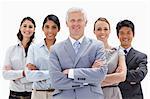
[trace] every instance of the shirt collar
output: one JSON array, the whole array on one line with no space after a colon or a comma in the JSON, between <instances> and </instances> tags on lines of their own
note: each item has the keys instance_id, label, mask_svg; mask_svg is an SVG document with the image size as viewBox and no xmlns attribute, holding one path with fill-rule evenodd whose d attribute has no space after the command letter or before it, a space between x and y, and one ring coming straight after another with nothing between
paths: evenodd
<instances>
[{"instance_id":1,"label":"shirt collar","mask_svg":"<svg viewBox=\"0 0 150 99\"><path fill-rule=\"evenodd\" d=\"M44 46L47 47L46 45L46 41L44 40L47 38L44 39L39 43L40 47ZM56 40L55 38L54 45L56 41Z\"/></svg>"},{"instance_id":2,"label":"shirt collar","mask_svg":"<svg viewBox=\"0 0 150 99\"><path fill-rule=\"evenodd\" d=\"M22 44L20 40L17 45L20 46L22 46Z\"/></svg>"},{"instance_id":3,"label":"shirt collar","mask_svg":"<svg viewBox=\"0 0 150 99\"><path fill-rule=\"evenodd\" d=\"M119 47L123 50L126 50L127 52L128 53L132 47L126 48L126 49L121 46Z\"/></svg>"},{"instance_id":4,"label":"shirt collar","mask_svg":"<svg viewBox=\"0 0 150 99\"><path fill-rule=\"evenodd\" d=\"M18 41L17 45L24 48L21 42L22 41Z\"/></svg>"},{"instance_id":5,"label":"shirt collar","mask_svg":"<svg viewBox=\"0 0 150 99\"><path fill-rule=\"evenodd\" d=\"M39 47L47 46L46 45L45 40L43 40L39 43Z\"/></svg>"},{"instance_id":6,"label":"shirt collar","mask_svg":"<svg viewBox=\"0 0 150 99\"><path fill-rule=\"evenodd\" d=\"M23 47L22 43L20 42L22 41L19 41L15 44L17 44L17 46ZM32 45L34 43L32 42L29 44Z\"/></svg>"},{"instance_id":7,"label":"shirt collar","mask_svg":"<svg viewBox=\"0 0 150 99\"><path fill-rule=\"evenodd\" d=\"M72 45L77 41L81 42L79 43L81 44L85 36L83 36L78 40L76 40L69 36L70 42L71 40Z\"/></svg>"}]
</instances>

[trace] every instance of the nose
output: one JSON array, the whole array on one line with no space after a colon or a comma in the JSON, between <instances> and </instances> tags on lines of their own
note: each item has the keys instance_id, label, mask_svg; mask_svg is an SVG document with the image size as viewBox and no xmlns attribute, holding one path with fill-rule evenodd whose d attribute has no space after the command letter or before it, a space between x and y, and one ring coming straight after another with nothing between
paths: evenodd
<instances>
[{"instance_id":1,"label":"nose","mask_svg":"<svg viewBox=\"0 0 150 99\"><path fill-rule=\"evenodd\" d=\"M28 27L24 29L27 31L30 31L30 28Z\"/></svg>"},{"instance_id":2,"label":"nose","mask_svg":"<svg viewBox=\"0 0 150 99\"><path fill-rule=\"evenodd\" d=\"M100 32L103 34L106 32L103 30Z\"/></svg>"},{"instance_id":3,"label":"nose","mask_svg":"<svg viewBox=\"0 0 150 99\"><path fill-rule=\"evenodd\" d=\"M74 25L78 25L79 22L78 21L74 21L73 24Z\"/></svg>"},{"instance_id":4,"label":"nose","mask_svg":"<svg viewBox=\"0 0 150 99\"><path fill-rule=\"evenodd\" d=\"M52 30L50 29L48 29L48 33L51 33Z\"/></svg>"},{"instance_id":5,"label":"nose","mask_svg":"<svg viewBox=\"0 0 150 99\"><path fill-rule=\"evenodd\" d=\"M124 35L121 37L126 38L127 38L127 35Z\"/></svg>"},{"instance_id":6,"label":"nose","mask_svg":"<svg viewBox=\"0 0 150 99\"><path fill-rule=\"evenodd\" d=\"M103 30L100 31L101 34L105 34L105 31Z\"/></svg>"}]
</instances>

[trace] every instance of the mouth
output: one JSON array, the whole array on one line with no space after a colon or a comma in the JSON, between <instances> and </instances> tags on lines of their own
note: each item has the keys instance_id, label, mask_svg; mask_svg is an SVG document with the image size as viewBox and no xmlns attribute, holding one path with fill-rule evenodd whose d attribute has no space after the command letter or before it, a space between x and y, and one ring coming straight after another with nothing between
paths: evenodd
<instances>
[{"instance_id":1,"label":"mouth","mask_svg":"<svg viewBox=\"0 0 150 99\"><path fill-rule=\"evenodd\" d=\"M53 34L49 34L46 36L50 37L53 37Z\"/></svg>"},{"instance_id":2,"label":"mouth","mask_svg":"<svg viewBox=\"0 0 150 99\"><path fill-rule=\"evenodd\" d=\"M128 42L130 40L128 39L123 39L124 42Z\"/></svg>"},{"instance_id":3,"label":"mouth","mask_svg":"<svg viewBox=\"0 0 150 99\"><path fill-rule=\"evenodd\" d=\"M129 43L131 41L128 39L123 39L122 41L125 43Z\"/></svg>"},{"instance_id":4,"label":"mouth","mask_svg":"<svg viewBox=\"0 0 150 99\"><path fill-rule=\"evenodd\" d=\"M80 27L76 26L78 27L73 27L73 30L77 31L80 30Z\"/></svg>"},{"instance_id":5,"label":"mouth","mask_svg":"<svg viewBox=\"0 0 150 99\"><path fill-rule=\"evenodd\" d=\"M103 35L101 36L99 37L103 39L106 37Z\"/></svg>"},{"instance_id":6,"label":"mouth","mask_svg":"<svg viewBox=\"0 0 150 99\"><path fill-rule=\"evenodd\" d=\"M28 32L24 32L24 34L30 35L32 33Z\"/></svg>"}]
</instances>

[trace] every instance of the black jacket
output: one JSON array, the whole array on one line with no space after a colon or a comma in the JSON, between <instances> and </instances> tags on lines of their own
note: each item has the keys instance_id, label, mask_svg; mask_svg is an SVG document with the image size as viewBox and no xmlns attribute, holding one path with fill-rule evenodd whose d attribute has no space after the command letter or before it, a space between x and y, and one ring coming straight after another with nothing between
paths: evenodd
<instances>
[{"instance_id":1,"label":"black jacket","mask_svg":"<svg viewBox=\"0 0 150 99\"><path fill-rule=\"evenodd\" d=\"M143 99L143 94L141 86L141 81L143 80L147 73L147 55L136 50L132 48L131 48L127 55L126 60L127 70L127 74L125 82L120 83L119 85L123 98L124 99Z\"/></svg>"}]
</instances>

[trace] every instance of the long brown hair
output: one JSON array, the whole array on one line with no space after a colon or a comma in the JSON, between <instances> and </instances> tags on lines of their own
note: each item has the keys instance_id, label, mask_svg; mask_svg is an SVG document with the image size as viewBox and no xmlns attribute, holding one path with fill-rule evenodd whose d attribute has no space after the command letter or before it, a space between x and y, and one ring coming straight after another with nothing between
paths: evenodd
<instances>
[{"instance_id":1,"label":"long brown hair","mask_svg":"<svg viewBox=\"0 0 150 99\"><path fill-rule=\"evenodd\" d=\"M25 57L27 57L27 55L28 49L30 45L34 38L35 32L34 32L32 36L30 38L29 42L27 43L27 47L25 49L25 55L26 53ZM36 26L35 21L30 17L26 17L22 19L24 20L21 21L20 27L24 21L28 20L32 22L35 28ZM18 39L21 41L23 40L23 36L19 28L19 32L17 34Z\"/></svg>"}]
</instances>

